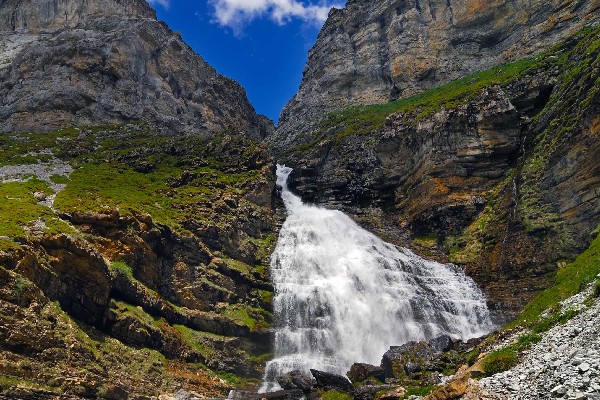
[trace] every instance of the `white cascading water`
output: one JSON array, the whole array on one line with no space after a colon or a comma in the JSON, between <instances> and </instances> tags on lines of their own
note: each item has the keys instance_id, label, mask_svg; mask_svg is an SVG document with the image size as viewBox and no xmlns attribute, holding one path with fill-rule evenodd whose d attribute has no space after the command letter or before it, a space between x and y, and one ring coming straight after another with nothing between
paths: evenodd
<instances>
[{"instance_id":1,"label":"white cascading water","mask_svg":"<svg viewBox=\"0 0 600 400\"><path fill-rule=\"evenodd\" d=\"M288 190L287 180L292 168L277 166L277 183L282 189L282 197L288 213L272 257L271 272L275 289L274 306L276 329L274 359L267 364L261 392L279 389L275 378L292 370L307 371L311 368L344 375L354 362L363 362L379 365L382 355L393 345L400 345L409 341L426 339L445 334L463 339L480 336L490 331L493 327L484 296L474 282L455 266L425 260L410 251L385 242L363 229L342 212L303 204L300 198Z\"/></svg>"}]
</instances>

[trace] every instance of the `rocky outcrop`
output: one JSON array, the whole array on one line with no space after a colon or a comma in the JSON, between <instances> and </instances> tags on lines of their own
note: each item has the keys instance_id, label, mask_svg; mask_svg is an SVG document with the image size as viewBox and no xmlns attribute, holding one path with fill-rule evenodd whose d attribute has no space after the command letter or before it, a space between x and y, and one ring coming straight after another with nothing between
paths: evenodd
<instances>
[{"instance_id":1,"label":"rocky outcrop","mask_svg":"<svg viewBox=\"0 0 600 400\"><path fill-rule=\"evenodd\" d=\"M156 19L156 13L145 0L102 0L93 2L76 0L61 1L53 0L31 1L7 0L0 3L0 32L21 32L38 33L58 30L66 28L73 28L97 17L114 16L124 17Z\"/></svg>"},{"instance_id":2,"label":"rocky outcrop","mask_svg":"<svg viewBox=\"0 0 600 400\"><path fill-rule=\"evenodd\" d=\"M271 131L272 123L265 117L256 114L243 89L238 83L219 74L163 23L156 20L154 12L144 0L66 1L4 1L0 5L0 132L35 131L49 131L73 125L86 125L129 122L143 119L152 123L167 133L191 133L205 135L243 132L255 137L263 137Z\"/></svg>"},{"instance_id":3,"label":"rocky outcrop","mask_svg":"<svg viewBox=\"0 0 600 400\"><path fill-rule=\"evenodd\" d=\"M350 370L346 374L352 383L358 383L363 382L369 379L381 382L385 382L385 372L383 368L376 366L363 363L356 363L351 366Z\"/></svg>"},{"instance_id":4,"label":"rocky outcrop","mask_svg":"<svg viewBox=\"0 0 600 400\"><path fill-rule=\"evenodd\" d=\"M503 320L515 314L539 290L548 286L557 261L574 257L587 247L600 220L600 210L595 200L599 185L598 163L594 160L598 114L597 67L597 28L586 30L560 46L557 51L533 61L520 62L472 76L397 103L346 110L337 117L329 119L309 143L290 149L284 161L295 168L290 183L306 200L342 209L387 240L414 248L428 256L463 265L489 295L492 307L507 314L497 316Z\"/></svg>"},{"instance_id":5,"label":"rocky outcrop","mask_svg":"<svg viewBox=\"0 0 600 400\"><path fill-rule=\"evenodd\" d=\"M597 0L547 1L523 1L497 0L492 2L447 0L385 0L381 1L356 0L348 2L343 10L332 10L327 21L310 53L299 91L283 110L278 128L269 141L278 154L285 154L289 148L312 140L312 131L318 129L320 118L328 112L350 106L383 103L408 96L478 71L533 55L574 34L586 24L598 20L600 4Z\"/></svg>"},{"instance_id":6,"label":"rocky outcrop","mask_svg":"<svg viewBox=\"0 0 600 400\"><path fill-rule=\"evenodd\" d=\"M144 124L67 130L45 134L12 134L12 141L27 146L15 154L34 154L79 168L52 169L52 178L41 173L40 179L30 179L27 166L19 176L20 164L12 162L6 152L0 158L0 164L11 163L10 178L0 174L0 189L4 196L0 232L0 340L0 398L45 398L38 389L52 398L61 396L110 398L105 393L126 393L115 398L146 398L183 389L198 390L205 395L224 396L232 387L211 371L224 371L237 379L260 377L272 344L272 287L266 265L274 244L277 220L272 203L274 188L273 163L264 145L244 134L204 139L196 135L175 138L155 133L150 125ZM58 195L45 180L63 182ZM56 195L52 210L43 199ZM39 144L45 149L42 155L35 151Z\"/></svg>"},{"instance_id":7,"label":"rocky outcrop","mask_svg":"<svg viewBox=\"0 0 600 400\"><path fill-rule=\"evenodd\" d=\"M316 387L322 390L336 390L340 392L354 393L354 388L351 382L345 377L331 373L326 372L312 369L310 371L314 378L316 382L315 388Z\"/></svg>"},{"instance_id":8,"label":"rocky outcrop","mask_svg":"<svg viewBox=\"0 0 600 400\"><path fill-rule=\"evenodd\" d=\"M310 392L316 384L316 380L299 370L294 370L281 376L277 378L277 381L281 387L285 390L292 390L297 389L301 390L306 393Z\"/></svg>"}]
</instances>

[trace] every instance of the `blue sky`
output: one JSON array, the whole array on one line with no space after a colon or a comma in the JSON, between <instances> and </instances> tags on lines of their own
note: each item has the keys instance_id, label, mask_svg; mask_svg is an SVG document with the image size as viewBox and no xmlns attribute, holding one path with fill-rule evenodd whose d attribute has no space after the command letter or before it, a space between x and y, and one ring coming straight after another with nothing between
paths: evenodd
<instances>
[{"instance_id":1,"label":"blue sky","mask_svg":"<svg viewBox=\"0 0 600 400\"><path fill-rule=\"evenodd\" d=\"M167 23L171 29L181 33L185 41L220 73L236 80L242 84L257 112L264 114L276 122L283 107L298 89L308 52L314 42L331 6L342 7L346 0L150 0L151 5L156 9L159 18Z\"/></svg>"}]
</instances>

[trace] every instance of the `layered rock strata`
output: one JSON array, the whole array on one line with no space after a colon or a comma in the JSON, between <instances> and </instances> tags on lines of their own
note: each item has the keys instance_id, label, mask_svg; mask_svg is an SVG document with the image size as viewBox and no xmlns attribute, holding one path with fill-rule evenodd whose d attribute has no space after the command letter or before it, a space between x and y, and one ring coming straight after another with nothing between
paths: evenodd
<instances>
[{"instance_id":1,"label":"layered rock strata","mask_svg":"<svg viewBox=\"0 0 600 400\"><path fill-rule=\"evenodd\" d=\"M532 61L521 62L475 75L406 100L382 106L349 109L326 121L311 142L288 151L286 162L295 167L291 180L305 200L343 209L388 240L415 248L420 252L463 265L491 296L492 304L512 316L540 289L548 286L557 261L570 258L584 250L594 237L594 231L600 221L600 211L597 196L600 180L595 156L599 143L596 136L598 113L597 28L586 30L551 53Z\"/></svg>"},{"instance_id":2,"label":"layered rock strata","mask_svg":"<svg viewBox=\"0 0 600 400\"><path fill-rule=\"evenodd\" d=\"M350 0L342 11L333 9L314 46L310 51L299 91L283 110L278 128L270 140L273 148L282 155L288 148L311 140L311 132L326 113L353 105L382 103L409 96L472 73L536 54L572 35L585 25L599 19L600 2L596 0L550 1L525 1L503 0L490 1L470 0L466 1L450 0L386 0L382 1Z\"/></svg>"}]
</instances>

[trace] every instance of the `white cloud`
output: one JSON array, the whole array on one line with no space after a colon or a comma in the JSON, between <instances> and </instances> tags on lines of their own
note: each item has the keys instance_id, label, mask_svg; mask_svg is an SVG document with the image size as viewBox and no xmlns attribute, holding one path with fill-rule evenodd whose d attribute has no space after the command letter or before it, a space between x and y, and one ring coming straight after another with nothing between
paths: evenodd
<instances>
[{"instance_id":1,"label":"white cloud","mask_svg":"<svg viewBox=\"0 0 600 400\"><path fill-rule=\"evenodd\" d=\"M160 5L164 8L167 9L170 7L170 0L147 0L149 4L153 6Z\"/></svg>"},{"instance_id":2,"label":"white cloud","mask_svg":"<svg viewBox=\"0 0 600 400\"><path fill-rule=\"evenodd\" d=\"M294 18L301 19L308 23L321 24L326 20L329 10L333 7L337 7L341 8L343 5L340 1L332 0L323 0L318 4L309 3L307 4L297 0L209 0L209 4L213 7L214 19L218 24L232 28L234 32L239 33L245 24L257 18L268 17L278 24L282 25Z\"/></svg>"}]
</instances>

